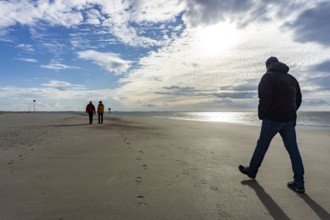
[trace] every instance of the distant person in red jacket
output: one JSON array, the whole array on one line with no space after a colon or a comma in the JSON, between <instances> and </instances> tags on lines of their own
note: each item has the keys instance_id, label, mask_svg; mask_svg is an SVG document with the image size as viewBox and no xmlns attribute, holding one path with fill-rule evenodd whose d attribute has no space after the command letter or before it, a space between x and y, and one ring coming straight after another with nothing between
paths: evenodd
<instances>
[{"instance_id":1,"label":"distant person in red jacket","mask_svg":"<svg viewBox=\"0 0 330 220\"><path fill-rule=\"evenodd\" d=\"M86 113L90 114L89 115L89 121L90 123L88 124L92 124L93 120L93 114L96 114L95 106L91 103L93 102L91 100L90 102L86 107Z\"/></svg>"}]
</instances>

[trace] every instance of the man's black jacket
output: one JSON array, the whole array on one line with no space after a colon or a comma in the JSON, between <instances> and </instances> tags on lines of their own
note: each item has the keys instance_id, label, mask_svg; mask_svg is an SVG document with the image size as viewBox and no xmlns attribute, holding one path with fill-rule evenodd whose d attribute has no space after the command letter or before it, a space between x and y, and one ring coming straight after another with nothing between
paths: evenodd
<instances>
[{"instance_id":1,"label":"man's black jacket","mask_svg":"<svg viewBox=\"0 0 330 220\"><path fill-rule=\"evenodd\" d=\"M286 64L280 62L276 62L271 64L267 67L267 71L262 77L258 87L259 102L258 111L258 116L260 120L267 119L279 122L286 122L294 120L297 118L296 112L300 106L302 101L302 97L299 84L298 82L292 75L288 74L289 68Z\"/></svg>"}]
</instances>

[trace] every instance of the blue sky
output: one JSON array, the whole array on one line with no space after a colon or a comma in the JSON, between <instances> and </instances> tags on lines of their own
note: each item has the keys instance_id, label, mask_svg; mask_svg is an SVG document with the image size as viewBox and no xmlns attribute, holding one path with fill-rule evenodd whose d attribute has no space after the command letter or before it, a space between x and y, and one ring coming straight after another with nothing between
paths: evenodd
<instances>
[{"instance_id":1,"label":"blue sky","mask_svg":"<svg viewBox=\"0 0 330 220\"><path fill-rule=\"evenodd\" d=\"M303 95L302 110L330 111L330 95L330 25L330 1L317 1L303 0L295 1L273 0L160 0L156 1L140 0L82 0L24 1L12 0L0 1L0 48L1 54L0 111L27 111L33 109L33 100L36 100L36 111L83 111L87 103L91 100L96 104L100 100L115 111L147 111L170 110L201 111L248 111L255 110L258 103L257 94L257 86L261 77L265 72L265 60L270 56L276 56L290 67L290 73L296 77L300 83Z\"/></svg>"}]
</instances>

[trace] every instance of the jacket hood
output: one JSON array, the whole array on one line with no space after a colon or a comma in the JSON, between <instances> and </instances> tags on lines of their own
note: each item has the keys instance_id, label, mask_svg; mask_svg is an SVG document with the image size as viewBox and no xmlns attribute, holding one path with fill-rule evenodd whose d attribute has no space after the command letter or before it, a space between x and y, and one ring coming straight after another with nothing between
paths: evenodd
<instances>
[{"instance_id":1,"label":"jacket hood","mask_svg":"<svg viewBox=\"0 0 330 220\"><path fill-rule=\"evenodd\" d=\"M278 62L280 61L276 58L278 57L269 57L266 61L265 65L266 63L266 68L271 64L277 62Z\"/></svg>"},{"instance_id":2,"label":"jacket hood","mask_svg":"<svg viewBox=\"0 0 330 220\"><path fill-rule=\"evenodd\" d=\"M267 71L272 71L284 73L288 73L289 71L289 67L285 64L281 62L273 62L275 63L271 63L267 68Z\"/></svg>"}]
</instances>

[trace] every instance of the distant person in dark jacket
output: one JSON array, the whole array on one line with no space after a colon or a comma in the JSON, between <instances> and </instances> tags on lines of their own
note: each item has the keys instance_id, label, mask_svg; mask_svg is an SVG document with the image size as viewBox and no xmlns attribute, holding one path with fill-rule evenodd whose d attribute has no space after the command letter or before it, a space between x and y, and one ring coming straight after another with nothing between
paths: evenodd
<instances>
[{"instance_id":1,"label":"distant person in dark jacket","mask_svg":"<svg viewBox=\"0 0 330 220\"><path fill-rule=\"evenodd\" d=\"M239 170L244 174L253 179L255 178L270 144L274 136L278 133L281 135L284 145L289 154L294 175L293 180L286 185L296 192L305 193L304 182L304 169L302 159L297 145L295 128L297 115L296 113L302 102L302 97L300 87L298 82L292 75L288 74L289 68L287 65L281 62L275 57L270 57L266 62L267 71L262 77L258 87L259 102L258 111L258 116L262 123L259 139L258 139L255 150L250 162L249 166L239 166Z\"/></svg>"},{"instance_id":2,"label":"distant person in dark jacket","mask_svg":"<svg viewBox=\"0 0 330 220\"><path fill-rule=\"evenodd\" d=\"M90 114L89 115L89 124L92 124L93 120L93 114L96 114L95 107L92 103L92 101L90 101L90 102L86 107L86 113Z\"/></svg>"},{"instance_id":3,"label":"distant person in dark jacket","mask_svg":"<svg viewBox=\"0 0 330 220\"><path fill-rule=\"evenodd\" d=\"M104 110L104 106L102 102L103 101L99 101L98 108L97 107L98 119L98 124L101 124L99 123L103 124L103 118Z\"/></svg>"}]
</instances>

